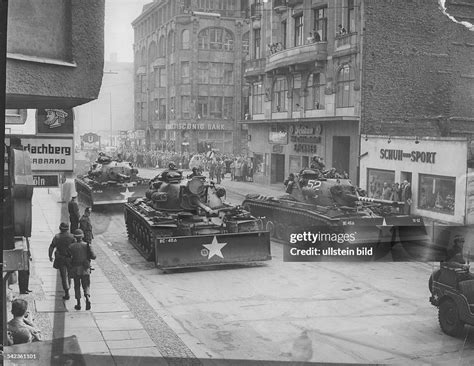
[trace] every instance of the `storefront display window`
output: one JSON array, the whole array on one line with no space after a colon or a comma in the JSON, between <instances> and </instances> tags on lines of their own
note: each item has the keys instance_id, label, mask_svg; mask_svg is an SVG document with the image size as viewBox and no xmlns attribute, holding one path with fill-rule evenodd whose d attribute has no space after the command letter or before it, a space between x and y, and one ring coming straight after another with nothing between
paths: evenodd
<instances>
[{"instance_id":1,"label":"storefront display window","mask_svg":"<svg viewBox=\"0 0 474 366\"><path fill-rule=\"evenodd\" d=\"M367 195L372 198L383 199L383 195L384 183L387 183L387 186L391 188L395 181L395 172L390 170L368 169L367 175L368 177Z\"/></svg>"},{"instance_id":2,"label":"storefront display window","mask_svg":"<svg viewBox=\"0 0 474 366\"><path fill-rule=\"evenodd\" d=\"M254 173L259 174L264 174L265 165L264 162L264 155L262 154L254 154Z\"/></svg>"},{"instance_id":3,"label":"storefront display window","mask_svg":"<svg viewBox=\"0 0 474 366\"><path fill-rule=\"evenodd\" d=\"M454 215L455 201L455 191L456 177L450 177L419 174L418 208L422 209Z\"/></svg>"}]
</instances>

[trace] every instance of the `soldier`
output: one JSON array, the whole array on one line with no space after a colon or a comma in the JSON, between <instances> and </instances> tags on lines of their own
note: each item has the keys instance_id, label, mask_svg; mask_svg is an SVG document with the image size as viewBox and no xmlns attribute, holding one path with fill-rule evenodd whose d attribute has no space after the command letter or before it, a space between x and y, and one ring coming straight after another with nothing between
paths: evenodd
<instances>
[{"instance_id":1,"label":"soldier","mask_svg":"<svg viewBox=\"0 0 474 366\"><path fill-rule=\"evenodd\" d=\"M55 249L55 258L53 266L58 269L59 269L63 288L65 293L63 297L64 300L68 300L70 298L69 293L70 284L69 269L68 257L69 257L68 249L71 244L75 241L74 237L68 232L69 228L68 223L61 223L59 227L60 233L56 234L53 239L49 247L49 258L50 262L53 262L53 253Z\"/></svg>"},{"instance_id":2,"label":"soldier","mask_svg":"<svg viewBox=\"0 0 474 366\"><path fill-rule=\"evenodd\" d=\"M453 241L453 245L447 249L447 256L446 258L448 262L456 262L461 264L465 264L465 261L463 257L463 253L464 241L465 243L464 237L460 235L456 235Z\"/></svg>"},{"instance_id":3,"label":"soldier","mask_svg":"<svg viewBox=\"0 0 474 366\"><path fill-rule=\"evenodd\" d=\"M78 204L76 200L77 196L77 193L73 193L71 199L68 204L68 209L70 220L70 229L71 233L73 232L78 228L80 216L80 213Z\"/></svg>"},{"instance_id":4,"label":"soldier","mask_svg":"<svg viewBox=\"0 0 474 366\"><path fill-rule=\"evenodd\" d=\"M96 256L92 249L89 245L82 241L84 234L81 229L77 229L73 234L76 240L76 242L70 245L68 251L71 258L71 275L74 280L74 284L75 296L77 303L75 306L75 310L81 310L81 284L83 289L86 302L86 310L91 310L90 293L90 278L91 268L90 263L91 259L96 259Z\"/></svg>"},{"instance_id":5,"label":"soldier","mask_svg":"<svg viewBox=\"0 0 474 366\"><path fill-rule=\"evenodd\" d=\"M90 219L91 209L92 208L88 207L84 210L84 213L80 220L79 224L80 228L84 233L84 241L88 244L90 245L93 239L92 226Z\"/></svg>"}]
</instances>

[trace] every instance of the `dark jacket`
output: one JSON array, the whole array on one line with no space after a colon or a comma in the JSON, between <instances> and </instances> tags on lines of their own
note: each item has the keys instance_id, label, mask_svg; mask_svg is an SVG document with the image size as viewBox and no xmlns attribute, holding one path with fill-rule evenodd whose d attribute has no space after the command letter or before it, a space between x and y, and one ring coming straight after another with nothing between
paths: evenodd
<instances>
[{"instance_id":1,"label":"dark jacket","mask_svg":"<svg viewBox=\"0 0 474 366\"><path fill-rule=\"evenodd\" d=\"M49 247L49 258L52 258L53 252L56 248L55 256L60 262L60 264L65 264L64 259L69 256L68 249L71 244L75 242L74 237L70 233L66 231L67 232L62 232L55 235Z\"/></svg>"},{"instance_id":2,"label":"dark jacket","mask_svg":"<svg viewBox=\"0 0 474 366\"><path fill-rule=\"evenodd\" d=\"M68 204L68 209L69 215L71 220L74 220L79 221L80 216L79 207L77 201L72 201L71 199Z\"/></svg>"},{"instance_id":3,"label":"dark jacket","mask_svg":"<svg viewBox=\"0 0 474 366\"><path fill-rule=\"evenodd\" d=\"M80 220L79 223L79 227L84 233L84 240L86 243L90 243L93 239L92 226L89 216L83 215Z\"/></svg>"},{"instance_id":4,"label":"dark jacket","mask_svg":"<svg viewBox=\"0 0 474 366\"><path fill-rule=\"evenodd\" d=\"M90 275L90 259L96 259L96 256L91 247L87 244L81 241L80 242L76 242L70 245L68 249L71 258L72 266L70 272L71 276L75 276Z\"/></svg>"}]
</instances>

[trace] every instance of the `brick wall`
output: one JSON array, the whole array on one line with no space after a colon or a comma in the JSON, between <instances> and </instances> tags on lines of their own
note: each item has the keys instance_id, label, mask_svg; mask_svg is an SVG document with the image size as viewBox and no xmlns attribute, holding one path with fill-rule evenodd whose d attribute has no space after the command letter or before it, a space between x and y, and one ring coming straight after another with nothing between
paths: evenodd
<instances>
[{"instance_id":1,"label":"brick wall","mask_svg":"<svg viewBox=\"0 0 474 366\"><path fill-rule=\"evenodd\" d=\"M436 136L451 135L449 117L474 118L474 33L461 25L456 24L443 14L434 0L363 0L364 33L363 42L361 133L374 134Z\"/></svg>"}]
</instances>

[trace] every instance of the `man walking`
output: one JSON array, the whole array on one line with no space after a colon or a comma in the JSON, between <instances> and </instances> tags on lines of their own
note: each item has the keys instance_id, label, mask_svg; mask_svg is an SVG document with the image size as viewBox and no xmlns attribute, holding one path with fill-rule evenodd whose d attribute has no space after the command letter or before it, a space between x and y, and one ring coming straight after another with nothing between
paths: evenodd
<instances>
[{"instance_id":1,"label":"man walking","mask_svg":"<svg viewBox=\"0 0 474 366\"><path fill-rule=\"evenodd\" d=\"M70 220L70 230L72 234L78 228L80 216L79 208L78 204L76 200L77 195L78 194L74 193L71 198L71 199L68 204L68 209Z\"/></svg>"},{"instance_id":2,"label":"man walking","mask_svg":"<svg viewBox=\"0 0 474 366\"><path fill-rule=\"evenodd\" d=\"M70 279L68 271L69 263L68 264L69 258L68 247L75 241L74 237L68 232L69 227L67 223L61 223L59 227L60 233L56 234L53 239L49 247L49 258L52 263L53 261L53 253L55 249L55 258L53 266L59 270L61 278L62 284L65 294L63 297L64 300L68 300L70 298L69 293L70 283Z\"/></svg>"},{"instance_id":3,"label":"man walking","mask_svg":"<svg viewBox=\"0 0 474 366\"><path fill-rule=\"evenodd\" d=\"M90 260L97 258L91 247L83 241L84 234L81 229L77 229L74 233L74 235L76 242L70 245L68 251L71 257L72 264L71 267L71 275L74 280L75 297L77 301L75 308L77 310L81 310L81 284L82 286L86 303L86 310L91 310L90 293Z\"/></svg>"},{"instance_id":4,"label":"man walking","mask_svg":"<svg viewBox=\"0 0 474 366\"><path fill-rule=\"evenodd\" d=\"M83 231L84 235L84 241L88 244L90 245L92 241L93 237L92 229L92 225L90 220L91 208L87 207L84 212L84 213L79 222L79 228Z\"/></svg>"}]
</instances>

